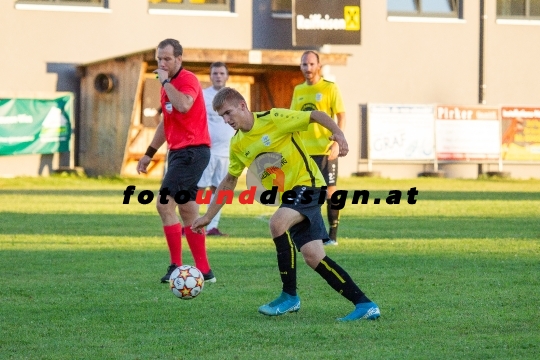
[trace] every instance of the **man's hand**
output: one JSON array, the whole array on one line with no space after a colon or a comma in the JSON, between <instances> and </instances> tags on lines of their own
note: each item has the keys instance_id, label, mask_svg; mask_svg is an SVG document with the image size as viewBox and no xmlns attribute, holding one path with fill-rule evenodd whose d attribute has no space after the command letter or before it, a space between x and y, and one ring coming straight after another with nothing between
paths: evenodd
<instances>
[{"instance_id":1,"label":"man's hand","mask_svg":"<svg viewBox=\"0 0 540 360\"><path fill-rule=\"evenodd\" d=\"M195 232L199 234L202 234L204 227L208 225L210 222L210 220L207 220L205 216L204 216L197 218L192 224L191 228L193 232Z\"/></svg>"},{"instance_id":2,"label":"man's hand","mask_svg":"<svg viewBox=\"0 0 540 360\"><path fill-rule=\"evenodd\" d=\"M335 141L339 147L339 151L338 156L342 157L347 155L348 151L349 151L348 144L343 133L344 132L339 131L330 136L329 139Z\"/></svg>"},{"instance_id":3,"label":"man's hand","mask_svg":"<svg viewBox=\"0 0 540 360\"><path fill-rule=\"evenodd\" d=\"M330 160L330 161L335 159L338 158L339 154L339 146L337 142L333 142L330 148L330 153L328 156L328 160Z\"/></svg>"},{"instance_id":4,"label":"man's hand","mask_svg":"<svg viewBox=\"0 0 540 360\"><path fill-rule=\"evenodd\" d=\"M158 79L160 82L161 83L169 78L168 72L164 70L160 69L157 69L153 71L156 75L157 74Z\"/></svg>"},{"instance_id":5,"label":"man's hand","mask_svg":"<svg viewBox=\"0 0 540 360\"><path fill-rule=\"evenodd\" d=\"M139 160L137 167L137 171L139 175L141 172L145 174L147 173L147 168L151 161L151 159L149 156L145 155Z\"/></svg>"}]
</instances>

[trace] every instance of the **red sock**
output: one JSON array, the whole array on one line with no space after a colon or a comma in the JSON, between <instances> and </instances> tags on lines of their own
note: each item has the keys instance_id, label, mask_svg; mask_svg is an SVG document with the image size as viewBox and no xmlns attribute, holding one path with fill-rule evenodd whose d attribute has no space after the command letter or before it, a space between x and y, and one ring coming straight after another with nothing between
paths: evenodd
<instances>
[{"instance_id":1,"label":"red sock","mask_svg":"<svg viewBox=\"0 0 540 360\"><path fill-rule=\"evenodd\" d=\"M163 226L164 231L168 246L170 255L171 264L175 264L179 266L182 265L182 241L181 237L182 227L180 223L168 226Z\"/></svg>"},{"instance_id":2,"label":"red sock","mask_svg":"<svg viewBox=\"0 0 540 360\"><path fill-rule=\"evenodd\" d=\"M199 234L192 231L191 227L185 227L185 234L191 251L195 262L195 266L205 274L207 274L210 270L210 268L207 256L205 242L205 233Z\"/></svg>"}]
</instances>

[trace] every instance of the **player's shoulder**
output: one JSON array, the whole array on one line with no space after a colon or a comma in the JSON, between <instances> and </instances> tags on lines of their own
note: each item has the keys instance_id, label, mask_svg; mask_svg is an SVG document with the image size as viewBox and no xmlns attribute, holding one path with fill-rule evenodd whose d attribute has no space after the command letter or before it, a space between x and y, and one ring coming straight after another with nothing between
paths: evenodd
<instances>
[{"instance_id":1,"label":"player's shoulder","mask_svg":"<svg viewBox=\"0 0 540 360\"><path fill-rule=\"evenodd\" d=\"M326 87L337 87L337 84L334 82L330 80L326 79L323 78L321 82L322 85Z\"/></svg>"},{"instance_id":2,"label":"player's shoulder","mask_svg":"<svg viewBox=\"0 0 540 360\"><path fill-rule=\"evenodd\" d=\"M299 112L300 111L283 108L272 108L269 112L272 117L287 117L291 115Z\"/></svg>"},{"instance_id":3,"label":"player's shoulder","mask_svg":"<svg viewBox=\"0 0 540 360\"><path fill-rule=\"evenodd\" d=\"M268 111L263 111L253 112L253 113L257 119L264 118L271 116L272 112L272 110L266 110Z\"/></svg>"},{"instance_id":4,"label":"player's shoulder","mask_svg":"<svg viewBox=\"0 0 540 360\"><path fill-rule=\"evenodd\" d=\"M182 69L176 78L181 79L184 81L188 81L187 80L199 83L199 81L195 74L192 72L184 68L182 68Z\"/></svg>"}]
</instances>

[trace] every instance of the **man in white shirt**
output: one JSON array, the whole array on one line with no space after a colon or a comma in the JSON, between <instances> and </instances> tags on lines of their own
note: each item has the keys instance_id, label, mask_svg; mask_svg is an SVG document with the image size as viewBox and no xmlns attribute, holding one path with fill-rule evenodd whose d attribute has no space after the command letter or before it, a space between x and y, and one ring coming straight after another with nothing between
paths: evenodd
<instances>
[{"instance_id":1,"label":"man in white shirt","mask_svg":"<svg viewBox=\"0 0 540 360\"><path fill-rule=\"evenodd\" d=\"M228 79L228 67L222 62L215 62L210 65L210 79L213 85L203 90L203 93L206 106L208 121L208 125L211 141L211 154L210 161L201 178L197 186L202 189L209 188L214 195L216 189L228 172L230 139L234 135L235 131L213 110L212 103L215 95L221 88L225 87ZM207 227L206 236L228 236L219 230L218 226L221 214L220 210Z\"/></svg>"}]
</instances>

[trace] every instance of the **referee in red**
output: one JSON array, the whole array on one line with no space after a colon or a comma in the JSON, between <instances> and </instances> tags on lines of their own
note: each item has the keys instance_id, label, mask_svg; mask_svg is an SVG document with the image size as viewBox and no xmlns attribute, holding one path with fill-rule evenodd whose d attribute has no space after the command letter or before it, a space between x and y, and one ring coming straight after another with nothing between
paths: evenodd
<instances>
[{"instance_id":1,"label":"referee in red","mask_svg":"<svg viewBox=\"0 0 540 360\"><path fill-rule=\"evenodd\" d=\"M201 86L195 75L182 67L183 48L177 39L165 39L158 44L156 55L158 69L154 71L162 85L161 94L161 104L163 112L163 118L157 127L154 137L144 156L139 160L137 168L138 173L146 173L152 158L161 145L166 141L168 145L168 168L161 185L159 200L157 204L157 210L161 218L170 256L170 264L165 275L161 278L161 282L168 282L170 275L174 269L182 264L182 226L176 213L177 206L183 223L185 235L197 268L202 271L206 282L216 282L215 277L210 267L207 255L205 233L194 233L191 229L192 222L200 215L198 205L195 201L198 188L197 184L210 159L210 139L207 123L207 115Z\"/></svg>"}]
</instances>

